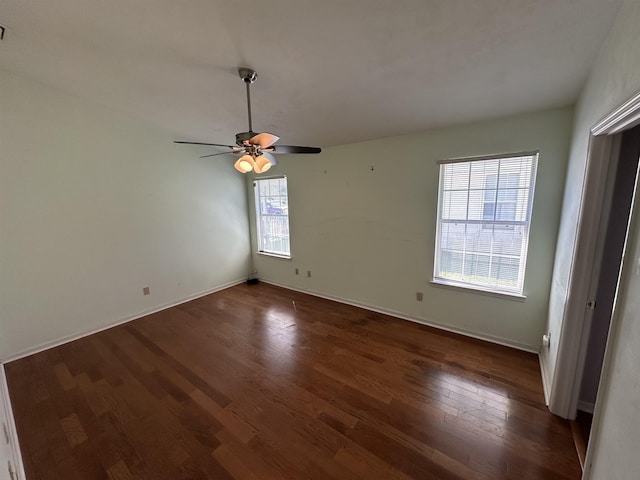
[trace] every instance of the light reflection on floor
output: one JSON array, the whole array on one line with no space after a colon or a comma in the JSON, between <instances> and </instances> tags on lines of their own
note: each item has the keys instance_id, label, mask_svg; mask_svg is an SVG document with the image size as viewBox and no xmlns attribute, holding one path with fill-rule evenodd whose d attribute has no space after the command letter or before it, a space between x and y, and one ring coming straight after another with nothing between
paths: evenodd
<instances>
[{"instance_id":1,"label":"light reflection on floor","mask_svg":"<svg viewBox=\"0 0 640 480\"><path fill-rule=\"evenodd\" d=\"M294 307L271 306L267 311L260 323L260 331L264 344L269 350L271 354L265 357L269 367L276 372L284 373L298 367L295 355L295 348L299 339L299 330L296 323Z\"/></svg>"},{"instance_id":2,"label":"light reflection on floor","mask_svg":"<svg viewBox=\"0 0 640 480\"><path fill-rule=\"evenodd\" d=\"M439 371L431 376L431 380L448 399L447 404L458 409L458 417L463 418L473 417L481 421L490 421L493 426L492 430L501 437L508 420L511 407L511 402L507 390L494 386L489 386L461 376L446 372Z\"/></svg>"}]
</instances>

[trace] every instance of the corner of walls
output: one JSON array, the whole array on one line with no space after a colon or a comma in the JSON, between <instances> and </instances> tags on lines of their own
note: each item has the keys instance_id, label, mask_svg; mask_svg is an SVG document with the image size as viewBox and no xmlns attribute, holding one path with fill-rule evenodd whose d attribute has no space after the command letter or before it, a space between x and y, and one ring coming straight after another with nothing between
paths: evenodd
<instances>
[{"instance_id":1,"label":"corner of walls","mask_svg":"<svg viewBox=\"0 0 640 480\"><path fill-rule=\"evenodd\" d=\"M617 107L635 95L640 88L640 63L635 49L640 42L640 31L636 28L640 17L640 4L632 0L624 2L619 11L609 36L592 68L577 104L564 192L553 274L552 287L547 318L547 329L556 340L544 361L550 385L554 385L557 366L565 360L559 358L563 349L563 333L566 327L569 332L566 340L573 343L575 334L571 326L566 325L567 318L574 316L570 309L573 286L572 273L576 259L585 183L587 179L591 129ZM565 409L553 410L562 415L566 415ZM555 404L552 391L551 408Z\"/></svg>"},{"instance_id":2,"label":"corner of walls","mask_svg":"<svg viewBox=\"0 0 640 480\"><path fill-rule=\"evenodd\" d=\"M153 307L149 309L115 320L110 320L105 323L98 325L93 325L89 328L63 337L48 340L40 344L29 347L21 351L14 352L8 355L0 357L0 364L7 364L11 362L73 341L132 321L202 297L231 287L246 282L246 277L241 278L198 293L192 294L173 302Z\"/></svg>"},{"instance_id":3,"label":"corner of walls","mask_svg":"<svg viewBox=\"0 0 640 480\"><path fill-rule=\"evenodd\" d=\"M381 308L377 306L363 303L353 300L336 296L328 295L315 291L296 287L292 285L282 284L267 278L260 277L260 281L269 284L340 303L360 308L392 317L416 323L445 331L462 335L491 343L508 347L531 353L539 354L538 346L514 342L509 339L497 336L487 335L481 332L453 327L430 319L408 315L402 312Z\"/></svg>"},{"instance_id":4,"label":"corner of walls","mask_svg":"<svg viewBox=\"0 0 640 480\"><path fill-rule=\"evenodd\" d=\"M260 277L273 282L391 312L490 338L502 338L515 345L526 345L536 352L545 329L552 269L573 116L573 107L556 109L462 125L416 134L327 148L320 155L319 161L309 163L303 156L288 155L278 165L279 172L288 176L292 259L288 260L270 258L253 253L254 264ZM524 303L435 287L431 284L438 189L438 159L533 150L541 151L532 222ZM294 274L296 267L301 272L311 271L311 276ZM423 293L423 302L417 301L417 293ZM251 207L252 229L255 215Z\"/></svg>"},{"instance_id":5,"label":"corner of walls","mask_svg":"<svg viewBox=\"0 0 640 480\"><path fill-rule=\"evenodd\" d=\"M200 159L200 149L173 144L173 135L136 119L3 70L0 76L2 154L0 158L0 263L3 269L0 284L2 331L0 357L6 357L104 326L246 278L252 268L248 221L247 195L244 179L234 170L230 158ZM150 295L143 294L143 287L150 287Z\"/></svg>"}]
</instances>

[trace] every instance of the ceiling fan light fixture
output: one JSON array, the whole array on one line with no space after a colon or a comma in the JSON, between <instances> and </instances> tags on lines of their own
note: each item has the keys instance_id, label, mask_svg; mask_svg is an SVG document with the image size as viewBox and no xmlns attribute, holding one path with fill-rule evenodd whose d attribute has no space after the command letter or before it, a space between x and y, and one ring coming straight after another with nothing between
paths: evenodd
<instances>
[{"instance_id":1,"label":"ceiling fan light fixture","mask_svg":"<svg viewBox=\"0 0 640 480\"><path fill-rule=\"evenodd\" d=\"M272 164L272 163L266 156L262 155L255 159L255 166L254 168L257 174L263 173L267 171L271 168Z\"/></svg>"},{"instance_id":2,"label":"ceiling fan light fixture","mask_svg":"<svg viewBox=\"0 0 640 480\"><path fill-rule=\"evenodd\" d=\"M247 173L253 170L253 163L254 165L253 158L249 155L245 155L237 160L234 165L237 171L241 173Z\"/></svg>"},{"instance_id":3,"label":"ceiling fan light fixture","mask_svg":"<svg viewBox=\"0 0 640 480\"><path fill-rule=\"evenodd\" d=\"M234 169L243 174L254 171L258 174L266 172L273 166L279 163L273 154L316 154L321 152L320 147L312 147L285 145L274 145L280 138L275 135L267 132L255 133L252 128L251 107L250 86L257 78L257 73L252 69L245 67L240 67L238 72L246 87L248 127L248 131L236 133L236 145L185 141L175 141L175 143L184 144L210 146L227 148L229 151L200 156L204 158L226 154L245 154L234 163Z\"/></svg>"}]
</instances>

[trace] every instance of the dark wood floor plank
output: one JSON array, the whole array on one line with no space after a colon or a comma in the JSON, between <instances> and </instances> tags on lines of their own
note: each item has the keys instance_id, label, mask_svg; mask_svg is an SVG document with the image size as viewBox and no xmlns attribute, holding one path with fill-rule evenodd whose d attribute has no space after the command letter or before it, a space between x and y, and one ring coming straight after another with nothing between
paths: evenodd
<instances>
[{"instance_id":1,"label":"dark wood floor plank","mask_svg":"<svg viewBox=\"0 0 640 480\"><path fill-rule=\"evenodd\" d=\"M117 480L142 479L239 479L254 480L309 479L438 479L578 479L581 473L568 422L551 415L544 404L537 356L265 284L233 287L8 364L6 371L27 478L44 480L77 478Z\"/></svg>"},{"instance_id":2,"label":"dark wood floor plank","mask_svg":"<svg viewBox=\"0 0 640 480\"><path fill-rule=\"evenodd\" d=\"M281 480L283 476L282 472L261 456L259 451L253 448L254 443L246 444L239 442L237 438L224 429L216 434L221 444L211 455L233 475L239 479L244 477L239 475L247 470L253 474L261 480ZM241 462L244 468L241 468L236 465L237 461ZM249 474L246 478L250 478Z\"/></svg>"}]
</instances>

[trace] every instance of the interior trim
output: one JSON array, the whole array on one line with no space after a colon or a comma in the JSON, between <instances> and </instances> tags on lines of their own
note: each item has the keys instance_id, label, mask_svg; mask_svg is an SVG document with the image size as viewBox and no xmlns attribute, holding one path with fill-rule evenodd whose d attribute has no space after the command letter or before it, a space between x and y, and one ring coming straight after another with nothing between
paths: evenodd
<instances>
[{"instance_id":1,"label":"interior trim","mask_svg":"<svg viewBox=\"0 0 640 480\"><path fill-rule=\"evenodd\" d=\"M6 421L8 430L10 451L12 455L10 459L13 470L16 476L15 480L25 480L26 476L24 469L17 432L15 424L11 402L3 364L0 364L0 402L4 408L3 417ZM6 466L0 465L3 470Z\"/></svg>"},{"instance_id":2,"label":"interior trim","mask_svg":"<svg viewBox=\"0 0 640 480\"><path fill-rule=\"evenodd\" d=\"M616 109L592 127L591 132L594 136L603 135L612 135L640 124L640 91L635 96L631 98Z\"/></svg>"},{"instance_id":3,"label":"interior trim","mask_svg":"<svg viewBox=\"0 0 640 480\"><path fill-rule=\"evenodd\" d=\"M543 357L542 352L538 356L540 365L543 390L545 404L548 408L550 400L550 388L548 374Z\"/></svg>"},{"instance_id":4,"label":"interior trim","mask_svg":"<svg viewBox=\"0 0 640 480\"><path fill-rule=\"evenodd\" d=\"M328 295L311 290L303 289L284 284L265 278L260 278L260 281L272 285L344 304L353 306L374 312L417 323L434 328L489 342L495 344L512 348L530 353L539 354L539 348L531 345L511 341L507 339L482 334L472 331L449 326L422 318L408 315L397 311L382 308L336 296Z\"/></svg>"},{"instance_id":5,"label":"interior trim","mask_svg":"<svg viewBox=\"0 0 640 480\"><path fill-rule=\"evenodd\" d=\"M595 263L596 245L603 213L603 206L608 168L610 164L618 154L615 135L640 123L640 92L610 113L591 128L584 179L582 187L580 208L577 221L577 237L572 256L572 263L564 308L554 373L551 382L549 408L551 412L564 418L573 418L577 410L581 375L580 366L584 359L583 345L589 340L587 326L591 320L591 311L585 312L585 302L590 296L591 278ZM543 361L547 364L547 358L543 354ZM602 382L605 374L603 369Z\"/></svg>"},{"instance_id":6,"label":"interior trim","mask_svg":"<svg viewBox=\"0 0 640 480\"><path fill-rule=\"evenodd\" d=\"M509 153L496 154L475 156L450 158L451 159L436 160L436 164L446 164L457 163L486 160L503 159L515 158L522 157L531 157L538 156L540 152L538 150L532 151Z\"/></svg>"},{"instance_id":7,"label":"interior trim","mask_svg":"<svg viewBox=\"0 0 640 480\"><path fill-rule=\"evenodd\" d=\"M591 402L587 402L582 400L579 400L577 406L578 410L592 414L594 413L595 408L595 404Z\"/></svg>"},{"instance_id":8,"label":"interior trim","mask_svg":"<svg viewBox=\"0 0 640 480\"><path fill-rule=\"evenodd\" d=\"M435 278L429 282L430 284L436 287L448 288L453 290L464 291L471 293L499 298L521 302L525 302L526 298L526 295L504 291L496 290L492 290L488 288L484 288L470 284L466 284L461 282L449 281L445 279Z\"/></svg>"},{"instance_id":9,"label":"interior trim","mask_svg":"<svg viewBox=\"0 0 640 480\"><path fill-rule=\"evenodd\" d=\"M614 150L613 136L590 136L586 164L581 194L581 202L576 221L576 241L573 247L570 270L560 330L557 339L558 344L555 362L555 367L549 363L551 359L547 352L543 352L543 359L552 374L550 389L549 410L562 418L571 419L575 417L577 398L577 391L574 384L578 375L581 345L588 339L588 332L585 332L585 319L590 322L592 311L585 308L589 295L595 259L599 228L603 213L602 209L605 196L607 174Z\"/></svg>"},{"instance_id":10,"label":"interior trim","mask_svg":"<svg viewBox=\"0 0 640 480\"><path fill-rule=\"evenodd\" d=\"M185 297L179 300L148 309L130 316L89 329L85 330L47 342L42 343L34 347L0 358L0 364L8 363L15 360L44 351L102 331L140 318L190 301L245 282L247 277L243 278Z\"/></svg>"}]
</instances>

